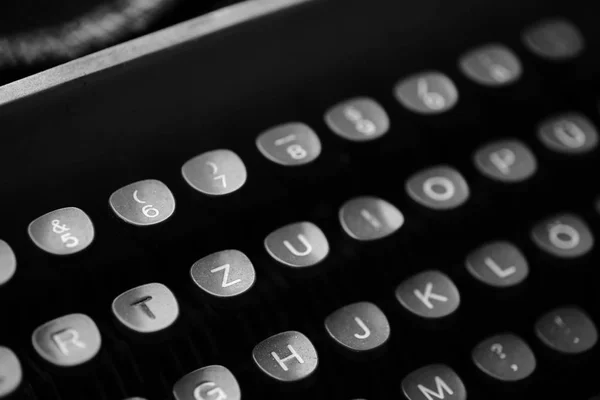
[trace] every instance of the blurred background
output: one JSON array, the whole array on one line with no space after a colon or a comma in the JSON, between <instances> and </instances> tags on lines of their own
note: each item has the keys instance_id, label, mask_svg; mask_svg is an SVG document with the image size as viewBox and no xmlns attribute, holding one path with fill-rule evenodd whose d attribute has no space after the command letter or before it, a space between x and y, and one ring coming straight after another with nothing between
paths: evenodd
<instances>
[{"instance_id":1,"label":"blurred background","mask_svg":"<svg viewBox=\"0 0 600 400\"><path fill-rule=\"evenodd\" d=\"M118 43L149 33L192 18L222 7L240 2L242 0L1 0L0 5L0 86L61 63Z\"/></svg>"}]
</instances>

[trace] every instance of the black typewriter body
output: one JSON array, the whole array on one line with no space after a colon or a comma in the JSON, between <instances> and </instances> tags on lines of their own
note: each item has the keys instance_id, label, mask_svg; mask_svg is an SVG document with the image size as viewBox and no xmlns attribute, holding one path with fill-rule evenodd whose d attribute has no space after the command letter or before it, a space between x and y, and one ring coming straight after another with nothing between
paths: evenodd
<instances>
[{"instance_id":1,"label":"black typewriter body","mask_svg":"<svg viewBox=\"0 0 600 400\"><path fill-rule=\"evenodd\" d=\"M598 129L600 125L600 25L584 1L399 1L317 0L244 2L68 63L0 88L2 219L0 225L0 396L29 400L220 399L592 399L599 395L600 355L596 329L600 325L599 270L600 203ZM483 48L490 52L469 60L466 55Z\"/></svg>"}]
</instances>

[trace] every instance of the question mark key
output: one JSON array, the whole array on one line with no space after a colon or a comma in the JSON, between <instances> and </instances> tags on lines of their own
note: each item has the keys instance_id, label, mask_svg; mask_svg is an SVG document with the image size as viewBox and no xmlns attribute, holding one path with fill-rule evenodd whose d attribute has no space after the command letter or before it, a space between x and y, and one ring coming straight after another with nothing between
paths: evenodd
<instances>
[{"instance_id":1,"label":"question mark key","mask_svg":"<svg viewBox=\"0 0 600 400\"><path fill-rule=\"evenodd\" d=\"M519 337L510 333L506 333L490 337L482 341L473 349L472 356L473 361L478 368L487 375L494 379L501 381L519 381L524 379L533 373L536 367L536 360L532 351L525 341Z\"/></svg>"}]
</instances>

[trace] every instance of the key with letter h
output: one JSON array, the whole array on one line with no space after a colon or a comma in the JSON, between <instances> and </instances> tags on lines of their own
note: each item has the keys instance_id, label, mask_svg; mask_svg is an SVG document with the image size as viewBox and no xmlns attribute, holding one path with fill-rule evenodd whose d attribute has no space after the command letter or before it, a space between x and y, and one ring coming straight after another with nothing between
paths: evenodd
<instances>
[{"instance_id":1,"label":"key with letter h","mask_svg":"<svg viewBox=\"0 0 600 400\"><path fill-rule=\"evenodd\" d=\"M318 364L318 357L314 347L308 338L301 333L296 331L289 331L274 335L258 344L253 351L253 358L255 363L264 374L280 382L295 382L306 378L312 374L316 369Z\"/></svg>"}]
</instances>

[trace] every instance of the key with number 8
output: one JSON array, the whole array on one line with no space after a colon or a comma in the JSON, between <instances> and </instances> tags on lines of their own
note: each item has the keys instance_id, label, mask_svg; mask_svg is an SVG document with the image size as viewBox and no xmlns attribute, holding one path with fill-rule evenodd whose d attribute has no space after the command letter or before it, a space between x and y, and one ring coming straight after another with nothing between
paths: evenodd
<instances>
[{"instance_id":1,"label":"key with number 8","mask_svg":"<svg viewBox=\"0 0 600 400\"><path fill-rule=\"evenodd\" d=\"M269 160L284 166L297 166L307 164L315 160L321 154L321 143L317 135L310 127L305 124L297 122L293 122L277 126L262 133L256 140L256 144L260 152Z\"/></svg>"}]
</instances>

